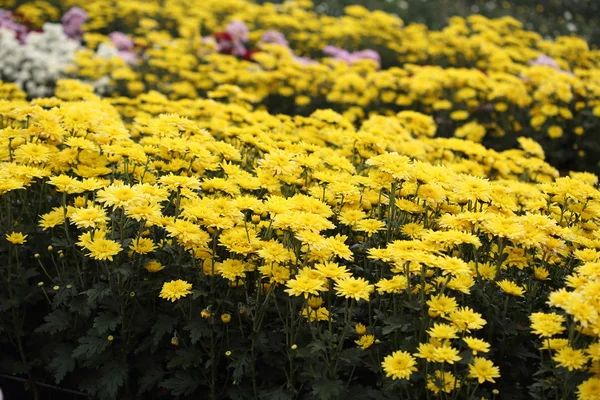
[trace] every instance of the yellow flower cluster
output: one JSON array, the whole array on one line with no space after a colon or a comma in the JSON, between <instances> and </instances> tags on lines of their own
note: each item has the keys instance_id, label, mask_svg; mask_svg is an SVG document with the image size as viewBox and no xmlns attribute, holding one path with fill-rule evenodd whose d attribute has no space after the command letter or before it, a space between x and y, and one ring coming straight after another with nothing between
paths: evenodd
<instances>
[{"instance_id":1,"label":"yellow flower cluster","mask_svg":"<svg viewBox=\"0 0 600 400\"><path fill-rule=\"evenodd\" d=\"M549 149L551 162L558 167L579 158L582 168L596 168L597 150L589 134L597 125L594 118L600 116L600 89L598 85L600 52L589 48L585 41L576 37L561 37L554 41L545 40L540 34L526 30L513 18L488 19L479 15L451 18L447 27L436 32L418 24L405 24L398 17L379 11L370 11L361 6L348 6L343 16L336 18L316 13L310 0L284 2L280 5L250 3L245 0L206 1L191 6L187 0L171 0L162 5L157 1L130 1L125 5L113 6L113 0L70 1L65 5L83 7L90 17L85 26L84 42L87 48L78 53L67 71L75 78L87 80L110 78L112 95L136 96L146 91L157 90L172 99L206 97L247 107L268 108L271 112L307 115L319 108L334 108L352 122L363 121L373 114L390 115L403 110L416 110L432 116L439 122L438 135L458 137L480 142L485 139L499 148L513 146L517 136L533 137ZM136 65L129 65L117 56L106 58L93 55L97 45L111 41L104 33L124 24L128 27L140 56ZM232 21L245 23L249 30L247 48L258 51L242 59L219 53L213 34L224 31ZM382 65L371 59L356 60L351 63L323 55L325 46L337 46L348 51L372 49L379 53ZM284 35L290 47L269 43L263 36L274 30ZM41 13L47 3L40 0L27 6Z\"/></svg>"},{"instance_id":2,"label":"yellow flower cluster","mask_svg":"<svg viewBox=\"0 0 600 400\"><path fill-rule=\"evenodd\" d=\"M345 16L335 18L315 13L310 1L287 2L281 5L249 3L245 0L205 1L192 7L182 0L168 1L164 11L158 2L132 1L125 6L113 7L110 0L97 0L83 3L72 1L68 4L82 6L90 15L84 39L88 48L79 52L69 70L73 77L90 80L110 77L113 95L137 96L145 91L157 90L172 99L209 97L219 101L292 114L309 114L318 108L333 108L352 122L363 121L373 114L390 115L402 110L416 110L432 116L439 122L438 135L458 137L480 142L484 139L500 148L513 145L517 136L533 137L552 151L549 155L553 164L560 166L574 158L580 158L583 166L595 168L596 150L588 134L596 125L594 117L600 116L600 91L598 85L600 52L589 48L586 42L576 37L561 37L554 41L545 40L537 33L524 30L520 23L512 18L490 19L478 15L452 18L448 26L440 31L432 31L419 24L404 25L397 17L378 11L369 11L360 6L347 7ZM109 59L93 56L98 43L110 43L110 39L100 32L114 25L118 21L127 23L141 57L136 66L128 65L116 56ZM249 27L248 46L257 52L243 59L219 53L213 34L225 30L230 21L242 21ZM376 61L362 59L351 63L326 56L321 52L328 44L349 50L375 49L380 55L382 69ZM282 32L290 47L265 42L262 35L274 30ZM315 60L300 59L300 55Z\"/></svg>"},{"instance_id":3,"label":"yellow flower cluster","mask_svg":"<svg viewBox=\"0 0 600 400\"><path fill-rule=\"evenodd\" d=\"M520 138L522 148L498 152L464 140L430 137L436 126L432 119L413 111L386 117L372 115L357 130L345 117L331 110L319 110L307 117L276 115L204 99L173 101L155 91L131 99L99 100L84 85L59 81L57 93L65 98L0 101L1 128L0 133L0 194L14 208L23 195L36 205L25 214L53 206L39 215L38 225L54 237L71 233L85 256L102 263L142 262L149 274L160 274L178 267L161 255L164 246L174 246L194 260L202 275L223 279L232 290L251 290L245 285L250 277L256 278L263 297L284 293L305 299L298 312L311 322L350 323L353 311L370 302L392 306L390 317L403 313L397 299L413 300L426 309L416 333L420 341L412 354L399 350L382 360L386 376L408 379L422 362L428 365L427 389L436 393L473 389L470 379L480 383L500 377L498 367L485 357L475 357L458 376L448 368L464 358L462 350L488 355L491 343L475 336L493 320L515 318L506 311L519 309L521 319L530 317L517 298L534 307L538 293L550 294L550 303L566 314L532 313L533 332L548 339L557 363L570 369L584 369L588 362L597 363L598 332L597 291L600 201L596 175L576 172L565 178L543 160L543 151L532 139ZM191 283L179 279L164 283L160 296L174 301L191 293ZM398 346L397 336L367 335L362 327L358 347ZM468 299L478 293L505 299L501 314ZM573 327L560 350L553 344L565 330L562 324L568 319ZM331 305L337 298L346 303L346 312L335 318ZM581 334L594 340L585 350L575 350ZM551 288L565 279L565 289L550 293ZM16 232L8 238L13 243L25 243ZM373 327L380 323L372 318L363 320Z\"/></svg>"},{"instance_id":4,"label":"yellow flower cluster","mask_svg":"<svg viewBox=\"0 0 600 400\"><path fill-rule=\"evenodd\" d=\"M544 159L553 156L531 137L538 131L558 140L568 132L580 137L600 112L599 53L575 37L548 42L511 19L455 18L441 32L408 24L391 15L351 5L339 19L314 13L310 0L258 5L241 0L171 1L125 1L92 0L83 4L70 0L67 5L81 5L89 14L84 40L88 47L76 56L72 79L58 81L54 97L28 100L14 84L0 83L0 215L10 286L14 266L22 262L30 246L50 246L48 258L36 253L34 264L55 288L52 301L41 281L44 298L67 314L62 288L87 296L101 284L122 304L112 312L120 315L121 333L109 336L111 347L137 340L128 330L143 334L170 333L182 353L196 345L200 356L212 359L211 395L216 399L218 353L252 371L253 396L259 398L255 369L259 333L265 331L285 347L287 386L301 392L308 372L325 371L316 381L351 382L364 376L388 377L411 397L478 398L499 382L542 380L537 397L596 399L600 380L600 196L597 176L589 172L562 173ZM92 53L113 25L128 26L141 52L138 65L92 57ZM224 30L230 21L245 21L258 51L249 60L218 53L216 45L202 36ZM321 57L325 44L351 49L375 48L382 56L381 66L372 60L348 62ZM166 328L133 328L136 313L162 311ZM487 134L515 133L515 145L498 151L479 144ZM106 75L113 79L112 96L100 98L86 82ZM259 42L266 30L284 32L291 48ZM553 58L557 65L528 65L543 54ZM528 361L525 379L510 363ZM35 2L21 11L52 10ZM318 59L315 63L299 62L300 55ZM200 336L211 342L206 348L197 345ZM182 331L202 327L188 339ZM241 348L251 361L237 358ZM358 353L362 359L345 370ZM234 387L244 372L235 372ZM54 258L54 245L63 263Z\"/></svg>"}]
</instances>

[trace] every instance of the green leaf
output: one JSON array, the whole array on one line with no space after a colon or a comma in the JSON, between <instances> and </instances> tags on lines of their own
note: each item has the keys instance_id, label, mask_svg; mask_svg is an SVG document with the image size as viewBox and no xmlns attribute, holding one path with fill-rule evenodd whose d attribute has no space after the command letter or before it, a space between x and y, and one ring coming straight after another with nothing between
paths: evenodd
<instances>
[{"instance_id":1,"label":"green leaf","mask_svg":"<svg viewBox=\"0 0 600 400\"><path fill-rule=\"evenodd\" d=\"M461 352L460 351L459 357L461 357L461 360L457 362L460 364L465 365L469 364L472 360L473 358L473 354L472 350L468 349Z\"/></svg>"},{"instance_id":2,"label":"green leaf","mask_svg":"<svg viewBox=\"0 0 600 400\"><path fill-rule=\"evenodd\" d=\"M112 361L102 366L99 372L100 378L98 384L99 397L109 400L116 399L120 388L124 385L128 374L128 367L127 365L117 361Z\"/></svg>"},{"instance_id":3,"label":"green leaf","mask_svg":"<svg viewBox=\"0 0 600 400\"><path fill-rule=\"evenodd\" d=\"M193 289L192 292L192 297L194 300L200 297L207 297L209 294L209 292L205 290L201 289Z\"/></svg>"},{"instance_id":4,"label":"green leaf","mask_svg":"<svg viewBox=\"0 0 600 400\"><path fill-rule=\"evenodd\" d=\"M70 285L66 285L62 287L56 292L54 292L53 304L54 308L60 308L58 307L69 305L73 298L78 294L77 290L75 286L67 287Z\"/></svg>"},{"instance_id":5,"label":"green leaf","mask_svg":"<svg viewBox=\"0 0 600 400\"><path fill-rule=\"evenodd\" d=\"M198 342L201 338L210 336L210 327L206 320L197 318L191 320L189 324L185 328L185 330L189 331L190 335L191 343L194 344Z\"/></svg>"},{"instance_id":6,"label":"green leaf","mask_svg":"<svg viewBox=\"0 0 600 400\"><path fill-rule=\"evenodd\" d=\"M54 334L63 331L69 327L69 314L62 310L56 310L44 317L44 319L46 322L36 329L36 332L40 332Z\"/></svg>"},{"instance_id":7,"label":"green leaf","mask_svg":"<svg viewBox=\"0 0 600 400\"><path fill-rule=\"evenodd\" d=\"M139 382L138 394L140 395L155 389L158 383L164 378L165 374L164 370L159 366L155 365L155 366L145 369L145 372Z\"/></svg>"},{"instance_id":8,"label":"green leaf","mask_svg":"<svg viewBox=\"0 0 600 400\"><path fill-rule=\"evenodd\" d=\"M87 290L83 292L87 295L87 301L90 306L95 306L99 300L100 300L111 295L111 289L107 284L103 283L96 283L92 288Z\"/></svg>"},{"instance_id":9,"label":"green leaf","mask_svg":"<svg viewBox=\"0 0 600 400\"><path fill-rule=\"evenodd\" d=\"M74 349L72 354L74 358L89 358L94 355L102 353L110 344L106 337L88 336L84 336L86 337L79 338L78 342L81 344Z\"/></svg>"},{"instance_id":10,"label":"green leaf","mask_svg":"<svg viewBox=\"0 0 600 400\"><path fill-rule=\"evenodd\" d=\"M344 361L351 365L355 365L360 362L361 358L370 353L359 348L347 348L342 351L339 356L340 360Z\"/></svg>"},{"instance_id":11,"label":"green leaf","mask_svg":"<svg viewBox=\"0 0 600 400\"><path fill-rule=\"evenodd\" d=\"M175 356L171 359L167 365L168 369L173 369L179 367L186 368L199 366L203 355L199 349L191 348L187 349L179 349L175 352Z\"/></svg>"},{"instance_id":12,"label":"green leaf","mask_svg":"<svg viewBox=\"0 0 600 400\"><path fill-rule=\"evenodd\" d=\"M388 335L392 333L397 330L404 332L411 327L410 321L406 318L401 317L397 316L395 317L391 317L383 321L385 326L382 330L382 335Z\"/></svg>"},{"instance_id":13,"label":"green leaf","mask_svg":"<svg viewBox=\"0 0 600 400\"><path fill-rule=\"evenodd\" d=\"M77 296L72 299L69 304L69 311L72 313L76 313L81 316L87 319L91 316L92 310L88 303L86 298L83 296Z\"/></svg>"},{"instance_id":14,"label":"green leaf","mask_svg":"<svg viewBox=\"0 0 600 400\"><path fill-rule=\"evenodd\" d=\"M113 313L100 312L94 319L93 328L97 330L99 334L104 334L109 332L115 330L117 326L121 323L121 316Z\"/></svg>"},{"instance_id":15,"label":"green leaf","mask_svg":"<svg viewBox=\"0 0 600 400\"><path fill-rule=\"evenodd\" d=\"M313 340L307 347L312 355L317 354L321 352L326 353L327 349L324 343L320 341L316 340Z\"/></svg>"},{"instance_id":16,"label":"green leaf","mask_svg":"<svg viewBox=\"0 0 600 400\"><path fill-rule=\"evenodd\" d=\"M185 395L189 395L193 393L197 388L199 384L198 381L189 374L184 372L179 372L172 377L165 380L159 386L169 390L172 394L176 396Z\"/></svg>"},{"instance_id":17,"label":"green leaf","mask_svg":"<svg viewBox=\"0 0 600 400\"><path fill-rule=\"evenodd\" d=\"M126 278L132 275L133 273L133 268L127 263L115 268L113 268L113 272L115 272Z\"/></svg>"},{"instance_id":18,"label":"green leaf","mask_svg":"<svg viewBox=\"0 0 600 400\"><path fill-rule=\"evenodd\" d=\"M55 383L58 384L63 380L67 373L72 372L75 367L75 361L72 357L73 348L64 344L60 344L54 349L55 356L48 364L46 368L48 371L52 373L55 379Z\"/></svg>"},{"instance_id":19,"label":"green leaf","mask_svg":"<svg viewBox=\"0 0 600 400\"><path fill-rule=\"evenodd\" d=\"M235 384L239 384L243 378L247 373L250 369L250 364L247 355L247 353L243 353L239 358L234 359L229 362L228 368L233 369L232 376Z\"/></svg>"},{"instance_id":20,"label":"green leaf","mask_svg":"<svg viewBox=\"0 0 600 400\"><path fill-rule=\"evenodd\" d=\"M268 392L262 393L259 396L260 400L290 400L294 399L295 396L291 393L287 391L282 387L281 387L274 390Z\"/></svg>"},{"instance_id":21,"label":"green leaf","mask_svg":"<svg viewBox=\"0 0 600 400\"><path fill-rule=\"evenodd\" d=\"M338 399L343 391L343 383L338 380L323 380L313 384L312 391L316 398L323 400L332 399Z\"/></svg>"},{"instance_id":22,"label":"green leaf","mask_svg":"<svg viewBox=\"0 0 600 400\"><path fill-rule=\"evenodd\" d=\"M154 345L158 345L164 336L171 333L175 325L176 319L170 316L166 315L160 315L157 320L157 321L153 326L151 330L154 340Z\"/></svg>"},{"instance_id":23,"label":"green leaf","mask_svg":"<svg viewBox=\"0 0 600 400\"><path fill-rule=\"evenodd\" d=\"M65 238L61 238L53 237L51 241L52 246L58 248L68 248L70 245L70 241Z\"/></svg>"}]
</instances>

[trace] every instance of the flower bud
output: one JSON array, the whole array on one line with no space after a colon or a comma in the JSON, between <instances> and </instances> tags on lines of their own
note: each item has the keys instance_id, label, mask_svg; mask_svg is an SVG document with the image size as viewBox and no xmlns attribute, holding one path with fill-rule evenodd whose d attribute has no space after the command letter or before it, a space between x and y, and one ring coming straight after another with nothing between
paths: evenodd
<instances>
[{"instance_id":1,"label":"flower bud","mask_svg":"<svg viewBox=\"0 0 600 400\"><path fill-rule=\"evenodd\" d=\"M366 334L367 331L366 326L361 323L357 323L355 327L355 330L358 335L362 335Z\"/></svg>"},{"instance_id":2,"label":"flower bud","mask_svg":"<svg viewBox=\"0 0 600 400\"><path fill-rule=\"evenodd\" d=\"M225 324L229 324L231 321L231 315L227 313L225 313L221 315L221 321Z\"/></svg>"},{"instance_id":3,"label":"flower bud","mask_svg":"<svg viewBox=\"0 0 600 400\"><path fill-rule=\"evenodd\" d=\"M311 309L316 310L323 304L323 300L322 298L317 296L318 297L310 297L308 300L308 304Z\"/></svg>"}]
</instances>

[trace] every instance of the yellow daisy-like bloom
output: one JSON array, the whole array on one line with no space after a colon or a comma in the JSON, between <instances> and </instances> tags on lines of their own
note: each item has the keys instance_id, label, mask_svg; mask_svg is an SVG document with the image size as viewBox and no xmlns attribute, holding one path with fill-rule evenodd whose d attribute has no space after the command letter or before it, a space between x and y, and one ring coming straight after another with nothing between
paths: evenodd
<instances>
[{"instance_id":1,"label":"yellow daisy-like bloom","mask_svg":"<svg viewBox=\"0 0 600 400\"><path fill-rule=\"evenodd\" d=\"M569 340L564 338L549 338L551 339L546 339L542 342L543 344L540 348L540 350L559 350L569 345Z\"/></svg>"},{"instance_id":2,"label":"yellow daisy-like bloom","mask_svg":"<svg viewBox=\"0 0 600 400\"><path fill-rule=\"evenodd\" d=\"M375 342L375 338L374 335L362 335L359 339L354 342L363 350L365 350L372 346Z\"/></svg>"},{"instance_id":3,"label":"yellow daisy-like bloom","mask_svg":"<svg viewBox=\"0 0 600 400\"><path fill-rule=\"evenodd\" d=\"M437 347L434 344L430 343L420 343L417 349L418 351L419 352L415 354L416 357L423 358L427 360L427 362L433 362L436 360L436 356L435 351Z\"/></svg>"},{"instance_id":4,"label":"yellow daisy-like bloom","mask_svg":"<svg viewBox=\"0 0 600 400\"><path fill-rule=\"evenodd\" d=\"M140 192L127 185L122 185L120 186L114 185L98 191L96 197L97 201L105 204L105 206L112 207L131 207L141 202L143 198Z\"/></svg>"},{"instance_id":5,"label":"yellow daisy-like bloom","mask_svg":"<svg viewBox=\"0 0 600 400\"><path fill-rule=\"evenodd\" d=\"M228 259L221 263L217 263L216 267L221 275L223 277L231 281L236 281L240 278L245 277L246 270L243 262L239 260Z\"/></svg>"},{"instance_id":6,"label":"yellow daisy-like bloom","mask_svg":"<svg viewBox=\"0 0 600 400\"><path fill-rule=\"evenodd\" d=\"M139 254L147 254L151 252L157 248L154 242L149 238L137 238L133 240L131 246L130 244L130 249Z\"/></svg>"},{"instance_id":7,"label":"yellow daisy-like bloom","mask_svg":"<svg viewBox=\"0 0 600 400\"><path fill-rule=\"evenodd\" d=\"M519 286L515 283L511 281L504 279L505 280L498 281L497 284L501 289L506 294L519 297L523 297L525 292L523 288Z\"/></svg>"},{"instance_id":8,"label":"yellow daisy-like bloom","mask_svg":"<svg viewBox=\"0 0 600 400\"><path fill-rule=\"evenodd\" d=\"M348 269L334 262L325 262L321 264L316 264L314 268L317 272L325 277L336 281L340 279L344 279L352 276Z\"/></svg>"},{"instance_id":9,"label":"yellow daisy-like bloom","mask_svg":"<svg viewBox=\"0 0 600 400\"><path fill-rule=\"evenodd\" d=\"M67 175L62 174L62 175L55 176L50 178L47 183L56 187L57 191L66 193L70 194L74 193L78 193L82 191L81 186L81 182L76 179L72 178Z\"/></svg>"},{"instance_id":10,"label":"yellow daisy-like bloom","mask_svg":"<svg viewBox=\"0 0 600 400\"><path fill-rule=\"evenodd\" d=\"M464 331L469 332L472 330L477 330L482 329L487 322L482 318L482 315L476 312L468 307L463 307L451 312L448 318L461 332Z\"/></svg>"},{"instance_id":11,"label":"yellow daisy-like bloom","mask_svg":"<svg viewBox=\"0 0 600 400\"><path fill-rule=\"evenodd\" d=\"M545 155L542 146L534 140L530 138L524 137L519 137L517 140L522 149L528 153L532 155L541 159L545 159Z\"/></svg>"},{"instance_id":12,"label":"yellow daisy-like bloom","mask_svg":"<svg viewBox=\"0 0 600 400\"><path fill-rule=\"evenodd\" d=\"M15 156L17 161L24 164L39 164L47 162L50 158L51 154L51 147L44 144L32 143L28 143L19 147L15 152Z\"/></svg>"},{"instance_id":13,"label":"yellow daisy-like bloom","mask_svg":"<svg viewBox=\"0 0 600 400\"><path fill-rule=\"evenodd\" d=\"M355 330L358 335L365 335L367 331L367 329L365 325L361 323L357 323L355 326Z\"/></svg>"},{"instance_id":14,"label":"yellow daisy-like bloom","mask_svg":"<svg viewBox=\"0 0 600 400\"><path fill-rule=\"evenodd\" d=\"M39 223L39 226L43 228L43 230L51 229L52 228L63 223L64 221L64 211L61 207L56 207L51 211L41 216Z\"/></svg>"},{"instance_id":15,"label":"yellow daisy-like bloom","mask_svg":"<svg viewBox=\"0 0 600 400\"><path fill-rule=\"evenodd\" d=\"M320 307L316 309L308 308L309 309L304 308L302 312L302 316L312 322L319 321L328 321L330 317L329 310L328 310L324 307Z\"/></svg>"},{"instance_id":16,"label":"yellow daisy-like bloom","mask_svg":"<svg viewBox=\"0 0 600 400\"><path fill-rule=\"evenodd\" d=\"M585 381L577 387L578 400L596 400L600 399L600 378L592 377Z\"/></svg>"},{"instance_id":17,"label":"yellow daisy-like bloom","mask_svg":"<svg viewBox=\"0 0 600 400\"><path fill-rule=\"evenodd\" d=\"M103 208L96 206L93 206L85 208L79 208L74 211L69 217L71 223L76 225L78 229L89 228L95 228L106 223L109 219L105 212Z\"/></svg>"},{"instance_id":18,"label":"yellow daisy-like bloom","mask_svg":"<svg viewBox=\"0 0 600 400\"><path fill-rule=\"evenodd\" d=\"M368 301L371 293L374 291L374 285L368 284L370 283L363 278L357 278L351 277L349 278L341 279L336 282L335 286L336 294L341 297L350 298L354 299L358 301L361 299Z\"/></svg>"},{"instance_id":19,"label":"yellow daisy-like bloom","mask_svg":"<svg viewBox=\"0 0 600 400\"><path fill-rule=\"evenodd\" d=\"M442 372L442 371L437 370L434 375L429 375L427 383L427 389L437 394L441 392L449 393L456 389L460 388L461 381L455 378L455 377L451 372L447 371Z\"/></svg>"},{"instance_id":20,"label":"yellow daisy-like bloom","mask_svg":"<svg viewBox=\"0 0 600 400\"><path fill-rule=\"evenodd\" d=\"M395 275L390 279L382 279L376 283L377 291L380 293L399 293L407 289L408 281L406 277L401 275Z\"/></svg>"},{"instance_id":21,"label":"yellow daisy-like bloom","mask_svg":"<svg viewBox=\"0 0 600 400\"><path fill-rule=\"evenodd\" d=\"M559 366L567 368L570 371L575 370L579 370L583 369L589 358L585 355L583 350L574 349L569 346L565 346L557 351L557 353L553 356L553 360L558 363Z\"/></svg>"},{"instance_id":22,"label":"yellow daisy-like bloom","mask_svg":"<svg viewBox=\"0 0 600 400\"><path fill-rule=\"evenodd\" d=\"M183 280L173 280L175 281L166 282L164 283L161 291L159 297L173 302L192 293L191 289L193 285Z\"/></svg>"},{"instance_id":23,"label":"yellow daisy-like bloom","mask_svg":"<svg viewBox=\"0 0 600 400\"><path fill-rule=\"evenodd\" d=\"M550 273L546 268L542 267L534 267L534 277L539 280L550 280L549 275L551 274Z\"/></svg>"},{"instance_id":24,"label":"yellow daisy-like bloom","mask_svg":"<svg viewBox=\"0 0 600 400\"><path fill-rule=\"evenodd\" d=\"M385 229L386 224L382 221L377 220L373 219L366 219L359 221L356 225L356 230L366 232L369 237L375 233L384 229Z\"/></svg>"},{"instance_id":25,"label":"yellow daisy-like bloom","mask_svg":"<svg viewBox=\"0 0 600 400\"><path fill-rule=\"evenodd\" d=\"M473 361L469 366L469 377L477 380L481 384L487 381L495 383L494 378L500 377L500 372L498 367L494 366L493 362L484 358L480 357L475 357Z\"/></svg>"},{"instance_id":26,"label":"yellow daisy-like bloom","mask_svg":"<svg viewBox=\"0 0 600 400\"><path fill-rule=\"evenodd\" d=\"M434 318L440 316L445 316L458 308L458 304L454 298L443 294L436 296L432 296L426 303L429 307L428 313L430 317Z\"/></svg>"},{"instance_id":27,"label":"yellow daisy-like bloom","mask_svg":"<svg viewBox=\"0 0 600 400\"><path fill-rule=\"evenodd\" d=\"M561 333L566 329L563 325L565 321L565 317L561 315L554 313L546 313L538 312L530 315L531 327L533 333L541 337L551 337L557 335Z\"/></svg>"},{"instance_id":28,"label":"yellow daisy-like bloom","mask_svg":"<svg viewBox=\"0 0 600 400\"><path fill-rule=\"evenodd\" d=\"M443 346L437 347L434 351L434 361L439 362L444 362L450 364L455 364L453 363L459 361L462 359L459 355L459 351L449 346Z\"/></svg>"},{"instance_id":29,"label":"yellow daisy-like bloom","mask_svg":"<svg viewBox=\"0 0 600 400\"><path fill-rule=\"evenodd\" d=\"M161 263L155 260L153 260L146 263L146 265L144 267L148 272L153 273L159 272L165 268Z\"/></svg>"},{"instance_id":30,"label":"yellow daisy-like bloom","mask_svg":"<svg viewBox=\"0 0 600 400\"><path fill-rule=\"evenodd\" d=\"M473 355L477 355L478 352L485 353L489 352L490 348L490 344L481 339L470 337L464 337L463 340L472 351Z\"/></svg>"},{"instance_id":31,"label":"yellow daisy-like bloom","mask_svg":"<svg viewBox=\"0 0 600 400\"><path fill-rule=\"evenodd\" d=\"M159 179L160 184L167 188L169 190L174 191L178 189L185 188L192 190L200 189L200 183L198 179L194 177L181 176L175 175L171 173L171 174L164 176Z\"/></svg>"},{"instance_id":32,"label":"yellow daisy-like bloom","mask_svg":"<svg viewBox=\"0 0 600 400\"><path fill-rule=\"evenodd\" d=\"M285 292L292 296L299 296L303 295L306 299L310 294L318 296L320 290L322 289L323 281L320 279L313 278L306 275L300 275L293 279L289 280L286 284L287 288Z\"/></svg>"},{"instance_id":33,"label":"yellow daisy-like bloom","mask_svg":"<svg viewBox=\"0 0 600 400\"><path fill-rule=\"evenodd\" d=\"M87 249L89 250L89 256L97 260L107 260L112 261L114 256L119 253L122 249L121 244L115 241L100 237L96 238L87 245Z\"/></svg>"},{"instance_id":34,"label":"yellow daisy-like bloom","mask_svg":"<svg viewBox=\"0 0 600 400\"><path fill-rule=\"evenodd\" d=\"M6 239L11 243L15 245L21 245L27 242L26 238L27 238L28 235L23 235L22 233L18 232L13 232L9 234L6 234Z\"/></svg>"},{"instance_id":35,"label":"yellow daisy-like bloom","mask_svg":"<svg viewBox=\"0 0 600 400\"><path fill-rule=\"evenodd\" d=\"M390 355L386 356L382 362L382 366L386 375L394 380L399 379L409 379L413 372L417 371L416 364L416 359L409 353L405 351L396 351Z\"/></svg>"},{"instance_id":36,"label":"yellow daisy-like bloom","mask_svg":"<svg viewBox=\"0 0 600 400\"><path fill-rule=\"evenodd\" d=\"M438 339L450 339L457 338L458 329L451 325L445 324L435 323L433 327L426 332L432 337Z\"/></svg>"}]
</instances>

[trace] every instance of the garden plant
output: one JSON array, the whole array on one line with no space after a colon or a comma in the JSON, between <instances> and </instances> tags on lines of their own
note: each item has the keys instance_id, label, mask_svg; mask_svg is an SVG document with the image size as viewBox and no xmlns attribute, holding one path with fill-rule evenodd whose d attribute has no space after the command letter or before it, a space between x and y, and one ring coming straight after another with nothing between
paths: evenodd
<instances>
[{"instance_id":1,"label":"garden plant","mask_svg":"<svg viewBox=\"0 0 600 400\"><path fill-rule=\"evenodd\" d=\"M396 15L351 4L337 17L318 12L309 0L259 4L241 0L68 0L59 2L0 0L0 171L0 386L16 398L163 399L576 399L600 400L600 193L598 183L600 92L600 52L577 36L543 37L512 17L454 16L439 30L404 21Z\"/></svg>"}]
</instances>

